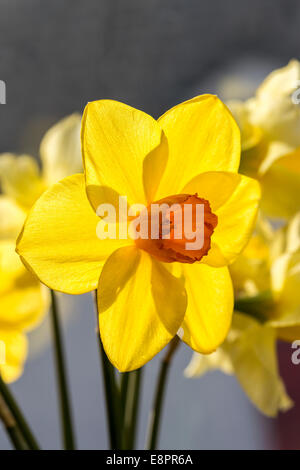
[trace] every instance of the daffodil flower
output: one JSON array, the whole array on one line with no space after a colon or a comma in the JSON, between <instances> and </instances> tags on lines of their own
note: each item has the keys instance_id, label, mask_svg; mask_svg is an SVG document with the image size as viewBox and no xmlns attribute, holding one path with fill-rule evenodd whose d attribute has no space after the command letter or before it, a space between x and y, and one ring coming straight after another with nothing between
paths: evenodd
<instances>
[{"instance_id":1,"label":"daffodil flower","mask_svg":"<svg viewBox=\"0 0 300 470\"><path fill-rule=\"evenodd\" d=\"M0 155L0 181L2 193L0 198L0 340L5 346L5 361L0 362L0 371L6 381L16 380L22 372L24 363L27 353L27 341L24 332L36 327L41 321L48 309L49 303L48 291L35 276L26 269L15 251L16 239L24 223L28 212L35 201L50 184L82 168L80 145L80 125L81 119L79 114L74 114L62 120L51 128L45 135L41 142L40 151L42 163L42 171L34 158L28 155L17 156L9 153Z\"/></svg>"},{"instance_id":2,"label":"daffodil flower","mask_svg":"<svg viewBox=\"0 0 300 470\"><path fill-rule=\"evenodd\" d=\"M300 322L300 299L299 295L300 277L300 213L297 213L287 225L274 231L269 225L266 233L265 226L252 238L244 251L230 268L237 301L245 307L245 311L258 316L260 321L276 329L278 338L286 338L291 341L298 338Z\"/></svg>"},{"instance_id":3,"label":"daffodil flower","mask_svg":"<svg viewBox=\"0 0 300 470\"><path fill-rule=\"evenodd\" d=\"M42 282L53 289L71 294L79 294L97 289L100 332L105 351L111 362L121 371L128 371L141 367L163 348L180 330L182 338L191 348L204 353L211 353L224 341L230 326L233 307L233 289L228 268L247 243L255 222L260 194L259 183L237 173L240 157L240 132L230 112L216 96L202 95L174 107L156 121L145 113L119 102L107 100L90 102L85 109L82 125L82 148L85 173L68 177L54 185L41 196L30 212L17 244L17 250L26 266L37 275ZM155 202L187 203L194 209L199 200L204 206L204 248L198 252L185 249L184 239L161 240L121 238L100 240L95 232L100 219L95 213L102 203L115 203L119 196L126 196L129 207L139 203L149 208Z\"/></svg>"},{"instance_id":4,"label":"daffodil flower","mask_svg":"<svg viewBox=\"0 0 300 470\"><path fill-rule=\"evenodd\" d=\"M242 143L242 154L240 172L249 176L257 178L261 184L262 190L261 209L267 215L273 217L290 218L299 210L300 204L299 192L300 178L300 110L299 106L300 98L300 62L292 59L287 66L273 71L258 88L254 97L244 102L236 101L229 101L228 105L241 129Z\"/></svg>"},{"instance_id":5,"label":"daffodil flower","mask_svg":"<svg viewBox=\"0 0 300 470\"><path fill-rule=\"evenodd\" d=\"M34 328L41 321L49 303L48 300L47 289L41 285L38 279L26 270L15 251L15 241L26 215L24 211L20 208L9 198L5 196L0 196L0 211L1 215L0 228L0 349L2 349L2 360L0 359L0 369L3 379L8 382L14 381L21 375L27 354L27 340L23 331Z\"/></svg>"},{"instance_id":6,"label":"daffodil flower","mask_svg":"<svg viewBox=\"0 0 300 470\"><path fill-rule=\"evenodd\" d=\"M207 356L195 353L185 371L185 376L191 378L201 377L204 373L215 370L219 370L228 375L235 375L246 394L251 401L261 412L270 417L275 417L279 411L288 411L293 404L286 392L284 384L279 375L276 351L276 331L267 325L260 324L255 318L235 311L233 318L232 327L225 342L217 351Z\"/></svg>"},{"instance_id":7,"label":"daffodil flower","mask_svg":"<svg viewBox=\"0 0 300 470\"><path fill-rule=\"evenodd\" d=\"M209 370L219 369L228 374L235 374L250 400L265 414L269 416L276 416L279 411L287 411L292 405L279 374L277 357L276 344L277 338L290 342L300 338L300 213L297 213L286 226L275 231L263 218L259 220L257 233L251 239L246 248L230 268L237 300L236 305L240 312L235 312L231 330L222 346L210 356L195 354L185 372L188 377L199 377Z\"/></svg>"},{"instance_id":8,"label":"daffodil flower","mask_svg":"<svg viewBox=\"0 0 300 470\"><path fill-rule=\"evenodd\" d=\"M254 97L247 101L247 107L249 111L251 123L263 130L264 134L272 141L278 141L283 142L295 148L300 146L299 128L300 124L299 92L300 78L300 62L297 60L291 60L288 65L273 71L262 83L258 88Z\"/></svg>"}]
</instances>

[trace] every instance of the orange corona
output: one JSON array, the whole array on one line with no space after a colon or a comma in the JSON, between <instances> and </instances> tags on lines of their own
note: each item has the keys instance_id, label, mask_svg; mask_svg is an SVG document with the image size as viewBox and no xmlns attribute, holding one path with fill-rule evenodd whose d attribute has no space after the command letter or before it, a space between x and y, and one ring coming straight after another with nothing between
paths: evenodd
<instances>
[{"instance_id":1,"label":"orange corona","mask_svg":"<svg viewBox=\"0 0 300 470\"><path fill-rule=\"evenodd\" d=\"M218 218L211 210L209 202L196 194L192 195L186 194L179 194L162 199L151 204L144 213L139 214L140 226L147 217L147 232L146 237L141 237L135 240L136 245L161 261L166 262L170 262L193 263L202 259L208 252L211 246L211 237L218 222ZM201 246L196 249L188 248L196 239L202 237L202 241ZM199 222L197 218L197 206L203 206L203 216ZM153 220L158 220L158 225L157 236L153 237ZM158 219L153 216L158 209ZM164 211L160 209L167 206L169 210ZM190 234L187 234L187 227L189 227Z\"/></svg>"}]
</instances>

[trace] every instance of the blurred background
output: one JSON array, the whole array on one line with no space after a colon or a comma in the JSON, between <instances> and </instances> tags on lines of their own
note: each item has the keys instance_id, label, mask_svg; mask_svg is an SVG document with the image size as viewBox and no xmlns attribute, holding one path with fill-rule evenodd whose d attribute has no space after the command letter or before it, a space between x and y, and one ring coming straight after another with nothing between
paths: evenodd
<instances>
[{"instance_id":1,"label":"blurred background","mask_svg":"<svg viewBox=\"0 0 300 470\"><path fill-rule=\"evenodd\" d=\"M0 0L0 79L7 83L7 105L0 105L0 153L8 151L38 155L39 142L46 129L60 118L75 111L82 111L87 101L105 98L120 100L157 117L167 109L185 99L206 92L218 93L223 99L249 97L263 78L273 69L285 65L292 57L299 58L300 3L296 0L208 0L59 0L46 1L32 0ZM300 444L295 441L298 408L275 420L262 417L249 402L234 378L227 377L218 372L211 373L200 379L189 380L182 376L192 353L183 344L172 366L159 448L168 449L257 449L297 448ZM95 330L95 319L91 298L87 295L79 297L63 296L59 299L65 316L64 329L78 443L80 449L107 448L103 394ZM60 442L56 389L49 329L47 321L31 337L30 359L26 365L24 375L11 387L44 448L59 448ZM138 447L143 448L144 432L159 360L159 356L146 366ZM280 345L282 367L288 377L291 366L294 378L298 373L290 363L290 349ZM11 448L6 436L0 426L0 449ZM289 381L286 388L294 399L300 394Z\"/></svg>"}]
</instances>

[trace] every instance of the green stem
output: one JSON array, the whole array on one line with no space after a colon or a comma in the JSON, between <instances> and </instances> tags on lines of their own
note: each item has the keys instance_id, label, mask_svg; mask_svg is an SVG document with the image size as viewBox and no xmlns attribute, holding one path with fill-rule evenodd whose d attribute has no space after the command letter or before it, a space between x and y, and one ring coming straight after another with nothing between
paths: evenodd
<instances>
[{"instance_id":1,"label":"green stem","mask_svg":"<svg viewBox=\"0 0 300 470\"><path fill-rule=\"evenodd\" d=\"M169 368L174 354L179 344L180 340L178 336L175 336L169 345L166 355L162 361L157 384L154 401L153 408L150 414L148 432L147 443L146 448L150 450L154 450L156 449L159 432L161 413L163 403Z\"/></svg>"},{"instance_id":2,"label":"green stem","mask_svg":"<svg viewBox=\"0 0 300 470\"><path fill-rule=\"evenodd\" d=\"M1 419L14 448L17 450L27 450L29 449L25 442L14 418L6 404L1 394L0 395L0 419Z\"/></svg>"},{"instance_id":3,"label":"green stem","mask_svg":"<svg viewBox=\"0 0 300 470\"><path fill-rule=\"evenodd\" d=\"M129 374L131 373L125 372L120 374L120 395L121 405L122 421L123 424L124 420L125 410L127 395L129 379Z\"/></svg>"},{"instance_id":4,"label":"green stem","mask_svg":"<svg viewBox=\"0 0 300 470\"><path fill-rule=\"evenodd\" d=\"M99 319L97 301L97 291L94 296L96 310L97 324L97 335L102 366L104 388L105 394L107 418L110 440L110 449L121 449L121 432L122 424L121 420L122 416L120 404L120 393L117 386L114 367L113 366L108 359L103 347L100 335L99 324Z\"/></svg>"},{"instance_id":5,"label":"green stem","mask_svg":"<svg viewBox=\"0 0 300 470\"><path fill-rule=\"evenodd\" d=\"M30 428L12 394L0 375L0 392L5 402L7 407L14 418L20 431L24 438L24 439L28 445L29 449L34 450L39 450L39 446ZM16 433L13 429L11 438L16 438Z\"/></svg>"},{"instance_id":6,"label":"green stem","mask_svg":"<svg viewBox=\"0 0 300 470\"><path fill-rule=\"evenodd\" d=\"M62 428L63 432L64 448L67 450L75 450L75 439L74 437L70 402L69 395L66 372L66 366L65 362L62 338L61 329L58 313L58 309L54 291L50 290L51 294L52 306L51 310L52 314L52 318L53 336L55 348L55 354L56 370L58 383L60 403Z\"/></svg>"},{"instance_id":7,"label":"green stem","mask_svg":"<svg viewBox=\"0 0 300 470\"><path fill-rule=\"evenodd\" d=\"M14 426L10 427L6 427L7 434L8 434L13 446L17 450L29 450L28 446L26 445L24 440L23 439L17 426Z\"/></svg>"},{"instance_id":8,"label":"green stem","mask_svg":"<svg viewBox=\"0 0 300 470\"><path fill-rule=\"evenodd\" d=\"M142 368L128 373L128 386L124 410L123 438L123 448L127 450L133 450L135 445L136 431L137 427L139 402L140 392L142 373Z\"/></svg>"}]
</instances>

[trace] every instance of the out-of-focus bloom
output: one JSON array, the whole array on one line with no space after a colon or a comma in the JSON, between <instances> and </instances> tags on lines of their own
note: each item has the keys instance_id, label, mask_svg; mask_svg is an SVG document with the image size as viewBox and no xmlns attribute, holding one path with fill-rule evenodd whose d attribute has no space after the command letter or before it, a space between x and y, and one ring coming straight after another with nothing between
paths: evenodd
<instances>
[{"instance_id":1,"label":"out-of-focus bloom","mask_svg":"<svg viewBox=\"0 0 300 470\"><path fill-rule=\"evenodd\" d=\"M295 100L297 97L297 91L300 86L300 63L296 60L291 60L288 65L272 72L263 82L256 91L256 96L247 102L247 107L249 110L251 123L261 128L269 140L284 142L294 148L300 146L300 137L299 133L300 125L300 109Z\"/></svg>"},{"instance_id":2,"label":"out-of-focus bloom","mask_svg":"<svg viewBox=\"0 0 300 470\"><path fill-rule=\"evenodd\" d=\"M288 65L271 73L258 88L255 96L244 102L235 101L227 102L241 129L242 141L242 154L240 172L259 179L262 187L262 196L261 207L265 214L275 217L290 218L300 208L300 107L299 103L300 93L300 63L296 60L292 60Z\"/></svg>"},{"instance_id":3,"label":"out-of-focus bloom","mask_svg":"<svg viewBox=\"0 0 300 470\"><path fill-rule=\"evenodd\" d=\"M186 370L186 376L193 377L201 375L208 369L220 369L227 373L234 373L237 377L251 401L266 415L275 416L279 410L286 410L290 408L291 402L287 395L278 371L276 348L277 339L292 341L299 338L300 330L300 212L286 226L274 232L263 220L258 226L258 232L250 241L243 253L230 268L235 290L236 307L239 311L235 312L232 328L226 340L219 350L210 357L195 354Z\"/></svg>"},{"instance_id":4,"label":"out-of-focus bloom","mask_svg":"<svg viewBox=\"0 0 300 470\"><path fill-rule=\"evenodd\" d=\"M176 334L181 326L183 340L194 349L206 353L213 351L225 338L230 326L233 307L233 294L231 281L227 265L235 259L247 242L255 222L260 193L259 184L254 180L237 174L240 157L240 132L230 113L216 96L203 95L172 108L157 121L148 115L124 104L108 100L89 103L84 114L82 128L82 141L85 175L74 175L51 187L36 203L30 213L18 242L17 249L25 264L36 273L40 280L53 289L76 295L98 288L98 302L100 331L105 350L112 363L121 371L139 368L161 350ZM149 208L153 201L194 205L199 202L204 203L204 247L199 252L185 249L185 239L136 239L102 239L97 238L96 229L102 221L95 213L101 203L116 203L119 195L126 196L129 204L140 203Z\"/></svg>"},{"instance_id":5,"label":"out-of-focus bloom","mask_svg":"<svg viewBox=\"0 0 300 470\"><path fill-rule=\"evenodd\" d=\"M276 337L274 329L260 323L249 316L234 312L233 318L232 327L226 340L222 347L209 356L205 356L195 353L185 371L186 376L192 378L198 377L209 370L220 370L225 373L230 375L234 374L250 400L260 411L268 416L273 417L280 411L286 411L292 406L292 402L286 393L284 385L279 375L276 354Z\"/></svg>"},{"instance_id":6,"label":"out-of-focus bloom","mask_svg":"<svg viewBox=\"0 0 300 470\"><path fill-rule=\"evenodd\" d=\"M24 362L27 356L28 347L26 335L18 329L4 328L1 327L0 333L1 337L0 342L0 366L1 376L5 382L11 382L17 380L20 376L22 374Z\"/></svg>"},{"instance_id":7,"label":"out-of-focus bloom","mask_svg":"<svg viewBox=\"0 0 300 470\"><path fill-rule=\"evenodd\" d=\"M261 129L256 125L252 124L250 121L249 111L247 107L243 102L236 100L231 100L226 103L229 108L232 112L241 132L241 147L242 151L245 151L256 146L261 142L263 134Z\"/></svg>"},{"instance_id":8,"label":"out-of-focus bloom","mask_svg":"<svg viewBox=\"0 0 300 470\"><path fill-rule=\"evenodd\" d=\"M23 370L23 366L27 353L27 342L24 332L33 328L39 324L48 308L49 302L48 290L39 281L36 277L26 269L15 251L16 239L21 230L28 212L35 201L52 182L81 169L80 133L80 115L74 114L64 119L50 129L43 138L40 150L42 165L42 171L32 156L24 155L18 157L12 154L0 154L0 180L2 193L0 197L0 341L5 344L5 361L0 361L0 371L6 381L16 380Z\"/></svg>"}]
</instances>

